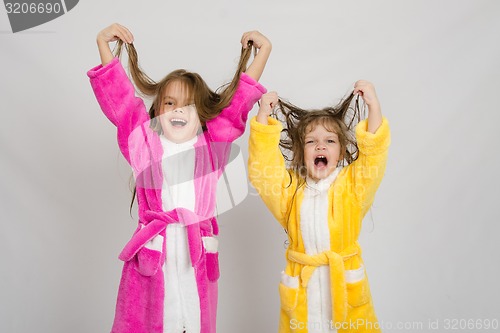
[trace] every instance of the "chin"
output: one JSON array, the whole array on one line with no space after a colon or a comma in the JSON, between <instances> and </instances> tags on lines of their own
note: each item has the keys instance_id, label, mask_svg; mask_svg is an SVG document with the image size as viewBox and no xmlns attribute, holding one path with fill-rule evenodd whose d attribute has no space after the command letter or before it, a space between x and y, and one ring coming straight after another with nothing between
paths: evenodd
<instances>
[{"instance_id":1,"label":"chin","mask_svg":"<svg viewBox=\"0 0 500 333\"><path fill-rule=\"evenodd\" d=\"M309 174L309 177L316 181L318 181L326 178L331 175L331 173L336 169L330 169L332 170L327 170L317 171L311 174Z\"/></svg>"},{"instance_id":2,"label":"chin","mask_svg":"<svg viewBox=\"0 0 500 333\"><path fill-rule=\"evenodd\" d=\"M163 132L165 137L170 141L176 143L182 143L190 140L196 137L197 133L190 129L180 128L170 127L166 127L168 128L163 128Z\"/></svg>"}]
</instances>

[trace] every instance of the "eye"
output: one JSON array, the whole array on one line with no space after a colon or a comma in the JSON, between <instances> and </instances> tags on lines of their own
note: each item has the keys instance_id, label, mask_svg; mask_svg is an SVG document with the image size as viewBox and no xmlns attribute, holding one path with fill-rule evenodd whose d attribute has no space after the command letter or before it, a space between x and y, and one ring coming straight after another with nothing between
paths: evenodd
<instances>
[{"instance_id":1,"label":"eye","mask_svg":"<svg viewBox=\"0 0 500 333\"><path fill-rule=\"evenodd\" d=\"M329 138L328 143L335 143L335 141L331 139L330 140Z\"/></svg>"},{"instance_id":2,"label":"eye","mask_svg":"<svg viewBox=\"0 0 500 333\"><path fill-rule=\"evenodd\" d=\"M309 144L314 143L314 141L312 140L308 140L304 143Z\"/></svg>"},{"instance_id":3,"label":"eye","mask_svg":"<svg viewBox=\"0 0 500 333\"><path fill-rule=\"evenodd\" d=\"M169 101L165 102L165 105L172 106L175 104L173 101Z\"/></svg>"}]
</instances>

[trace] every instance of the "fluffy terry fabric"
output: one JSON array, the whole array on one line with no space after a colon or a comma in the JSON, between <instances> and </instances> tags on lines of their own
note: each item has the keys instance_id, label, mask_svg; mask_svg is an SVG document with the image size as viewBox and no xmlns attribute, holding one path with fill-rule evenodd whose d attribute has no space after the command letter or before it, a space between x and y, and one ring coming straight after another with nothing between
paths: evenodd
<instances>
[{"instance_id":1,"label":"fluffy terry fabric","mask_svg":"<svg viewBox=\"0 0 500 333\"><path fill-rule=\"evenodd\" d=\"M316 219L322 220L323 214L316 214L307 219L301 212L302 204L310 189L296 173L286 169L285 162L278 145L280 139L281 123L269 117L269 125L258 123L254 118L251 122L251 129L249 145L249 176L252 183L257 189L261 197L274 216L287 232L290 244L287 253L287 264L279 288L281 306L279 332L328 332L337 330L339 332L379 332L378 325L361 256L361 250L357 241L360 233L362 221L373 201L385 170L390 137L388 122L384 117L382 124L375 134L367 132L367 121L360 122L355 129L359 148L359 158L347 167L337 171L336 179L328 187L326 204L316 206L327 210L325 221L327 228L319 228L308 230L304 224ZM308 295L309 291L318 293L317 284L312 285L316 277L324 277L323 286L327 282L328 301L320 299L320 295ZM317 243L322 245L319 252L311 251L308 246L313 238L317 239ZM328 316L307 313L320 308L328 308ZM308 306L308 302L316 301L316 305ZM328 235L321 234L323 229L327 230ZM300 283L292 284L293 279L297 279ZM324 318L330 318L330 322L324 322ZM327 239L326 250L323 246Z\"/></svg>"},{"instance_id":2,"label":"fluffy terry fabric","mask_svg":"<svg viewBox=\"0 0 500 333\"><path fill-rule=\"evenodd\" d=\"M150 120L143 101L135 95L135 90L117 58L105 66L98 66L87 72L95 95L105 115L117 128L118 145L123 155L132 167L136 183L139 223L136 231L119 256L124 264L117 300L116 311L112 333L164 333L164 307L174 307L180 304L164 304L165 296L164 274L161 268L166 259L167 226L174 223L181 224L186 227L190 261L194 269L200 305L200 332L207 333L216 332L217 282L219 275L218 253L209 253L203 245L205 237L212 237L218 234L218 226L214 216L216 187L218 179L222 173L229 154L230 144L243 133L249 111L266 90L257 82L245 74L240 77L238 88L229 106L222 111L219 116L205 123L207 130L199 135L195 144L194 186L196 195L194 211L184 208L178 208L167 211L162 210L162 188L164 176L162 168L163 147L159 135L150 128ZM145 246L159 239L163 241L161 251L157 251L157 246Z\"/></svg>"}]
</instances>

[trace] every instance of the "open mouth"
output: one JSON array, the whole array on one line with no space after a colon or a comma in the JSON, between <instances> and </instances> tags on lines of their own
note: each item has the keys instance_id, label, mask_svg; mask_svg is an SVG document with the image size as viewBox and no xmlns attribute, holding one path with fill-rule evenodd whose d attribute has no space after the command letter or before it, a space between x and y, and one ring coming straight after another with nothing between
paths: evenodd
<instances>
[{"instance_id":1,"label":"open mouth","mask_svg":"<svg viewBox=\"0 0 500 333\"><path fill-rule=\"evenodd\" d=\"M328 162L327 158L323 155L319 155L314 159L314 163L316 167L326 167L328 163Z\"/></svg>"},{"instance_id":2,"label":"open mouth","mask_svg":"<svg viewBox=\"0 0 500 333\"><path fill-rule=\"evenodd\" d=\"M174 118L170 120L170 123L175 127L182 127L186 125L187 123L187 121L183 119L178 118Z\"/></svg>"}]
</instances>

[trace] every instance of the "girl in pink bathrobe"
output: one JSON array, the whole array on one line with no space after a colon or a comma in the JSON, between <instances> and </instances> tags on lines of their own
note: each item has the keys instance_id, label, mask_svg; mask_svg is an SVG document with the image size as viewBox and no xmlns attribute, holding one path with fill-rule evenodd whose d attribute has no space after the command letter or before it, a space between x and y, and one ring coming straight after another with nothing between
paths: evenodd
<instances>
[{"instance_id":1,"label":"girl in pink bathrobe","mask_svg":"<svg viewBox=\"0 0 500 333\"><path fill-rule=\"evenodd\" d=\"M216 185L228 159L231 142L241 136L245 128L248 113L266 90L258 81L262 73L271 50L271 42L256 30L243 34L241 41L243 47L239 67L231 83L220 93L212 92L198 74L182 70L172 72L159 82L155 82L140 70L130 30L118 24L113 24L98 33L97 42L102 64L90 70L88 74L95 95L105 115L117 128L117 137L120 150L133 169L139 218L137 229L118 257L124 261L112 333L161 333L165 332L212 333L216 331L217 285L219 274L217 243L218 226L214 216ZM118 40L118 51L124 42L129 54L129 68L135 84L142 94L155 98L148 113L142 100L135 96L135 90L120 62L112 53L108 44ZM253 46L258 52L250 66L245 68Z\"/></svg>"}]
</instances>

